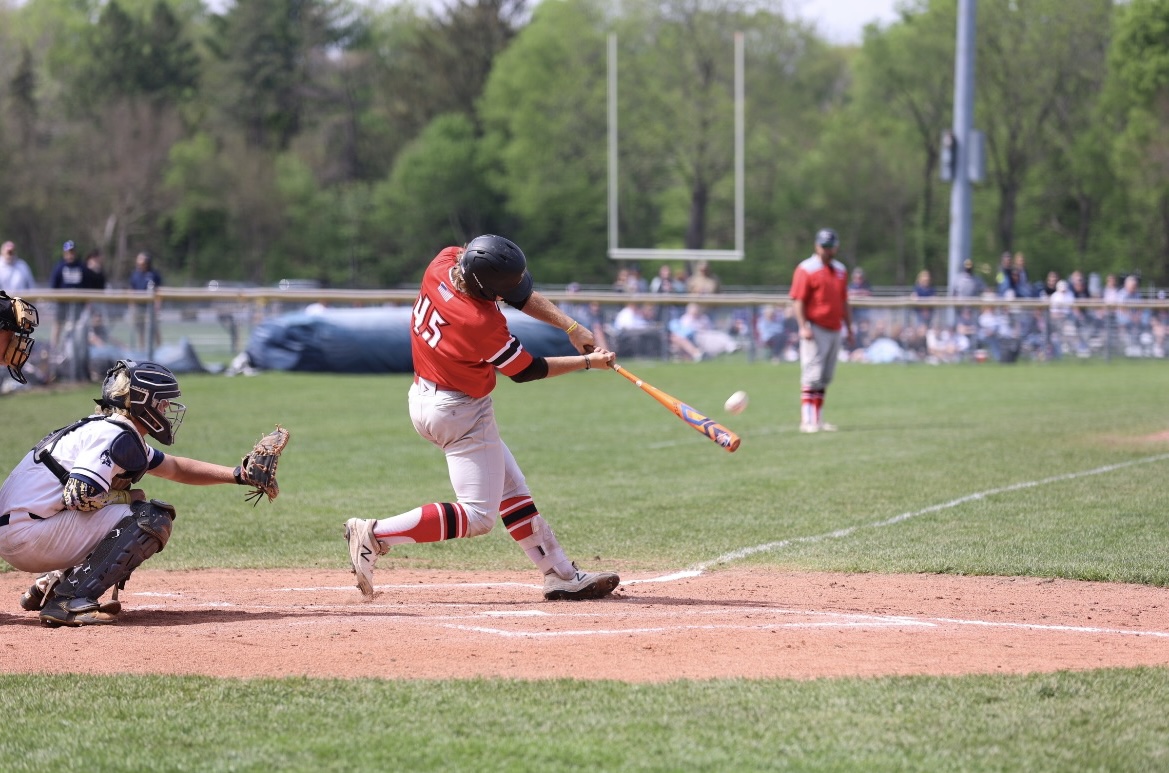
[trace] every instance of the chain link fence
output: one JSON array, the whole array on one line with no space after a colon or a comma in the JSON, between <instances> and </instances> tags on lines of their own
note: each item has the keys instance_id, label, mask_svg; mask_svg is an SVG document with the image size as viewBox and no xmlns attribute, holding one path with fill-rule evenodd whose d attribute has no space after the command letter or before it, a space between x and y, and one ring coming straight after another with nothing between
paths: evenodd
<instances>
[{"instance_id":1,"label":"chain link fence","mask_svg":"<svg viewBox=\"0 0 1169 773\"><path fill-rule=\"evenodd\" d=\"M26 372L30 387L66 381L99 381L110 364L123 357L178 362L181 370L228 371L248 367L248 346L256 326L284 315L328 314L331 309L409 307L416 297L416 289L368 291L226 287L218 284L210 288L159 288L151 293L124 291L101 292L29 291L23 297L38 306L41 322ZM1108 360L1123 358L1165 359L1169 343L1169 300L1151 298L1110 305L1094 299L1056 306L1045 300L914 298L907 296L856 298L852 303L857 344L843 355L860 362L928 362L932 363L1048 361L1069 358ZM689 360L742 356L753 362L795 362L798 358L798 335L787 292L727 292L714 295L658 294L540 288L543 294L593 331L621 357ZM20 388L8 379L2 391Z\"/></svg>"}]
</instances>

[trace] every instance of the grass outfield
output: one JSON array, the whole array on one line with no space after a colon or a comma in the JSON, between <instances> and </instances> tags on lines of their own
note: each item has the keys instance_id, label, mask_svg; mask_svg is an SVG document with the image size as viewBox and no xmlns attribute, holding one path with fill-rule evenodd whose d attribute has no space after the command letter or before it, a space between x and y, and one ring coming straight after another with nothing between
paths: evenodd
<instances>
[{"instance_id":1,"label":"grass outfield","mask_svg":"<svg viewBox=\"0 0 1169 773\"><path fill-rule=\"evenodd\" d=\"M632 371L741 433L741 450L730 455L688 428L615 373L581 373L533 385L500 384L495 403L504 436L563 544L584 565L635 571L712 566L721 558L802 570L1022 575L1169 585L1169 439L1169 371L1162 362L1134 361L932 367L844 365L829 392L825 415L841 432L808 436L797 434L798 369L732 360L683 365L629 361ZM679 683L656 686L577 682L236 681L186 678L0 677L0 711L67 732L5 733L0 741L3 770L323 770L1152 770L1169 768L1169 668L1035 676ZM347 517L388 515L451 496L442 455L415 435L405 409L406 378L271 373L253 377L182 376L187 415L173 452L232 465L276 421L290 427L294 437L280 468L282 495L273 505L246 506L239 487L193 488L148 477L148 494L174 502L179 515L171 542L149 567L348 567L340 525ZM7 440L0 466L8 469L46 432L88 412L96 388L0 397ZM502 528L478 539L395 548L390 557L416 567L530 569ZM720 405L737 388L748 391L752 403L741 417L724 416Z\"/></svg>"}]
</instances>

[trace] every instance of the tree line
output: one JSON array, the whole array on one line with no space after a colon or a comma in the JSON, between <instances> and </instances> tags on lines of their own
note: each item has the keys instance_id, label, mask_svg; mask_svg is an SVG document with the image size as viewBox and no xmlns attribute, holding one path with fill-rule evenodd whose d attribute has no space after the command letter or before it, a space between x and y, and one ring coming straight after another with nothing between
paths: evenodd
<instances>
[{"instance_id":1,"label":"tree line","mask_svg":"<svg viewBox=\"0 0 1169 773\"><path fill-rule=\"evenodd\" d=\"M615 33L618 51L620 244L624 247L719 249L734 248L734 34L745 34L745 260L716 266L724 285L785 285L821 226L842 234L841 257L880 284L908 284L921 268L944 278L948 264L949 186L940 180L941 135L951 124L957 0L902 0L895 23L867 26L860 46L830 45L810 24L763 0L453 0L415 5L329 0L250 0L212 8L199 0L29 0L0 8L0 238L13 239L43 282L67 239L105 250L110 278L125 279L139 250L155 252L170 284L199 284L212 278L265 284L287 277L315 279L331 287L371 288L413 285L436 250L487 231L507 234L525 249L541 283L610 283L617 268L608 257L607 39ZM977 0L975 125L985 136L986 179L974 191L973 261L989 275L1003 250L1025 252L1031 271L1139 273L1147 284L1169 284L1169 0Z\"/></svg>"}]
</instances>

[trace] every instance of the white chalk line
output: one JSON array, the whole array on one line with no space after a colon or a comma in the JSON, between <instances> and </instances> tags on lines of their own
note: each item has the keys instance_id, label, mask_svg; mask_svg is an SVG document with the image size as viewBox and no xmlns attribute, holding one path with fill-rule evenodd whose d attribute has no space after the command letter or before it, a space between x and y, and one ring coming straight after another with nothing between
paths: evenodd
<instances>
[{"instance_id":1,"label":"white chalk line","mask_svg":"<svg viewBox=\"0 0 1169 773\"><path fill-rule=\"evenodd\" d=\"M458 624L440 621L467 619L467 615L425 616L426 623L439 622L448 628L509 637L547 637L613 635L704 629L763 630L781 628L833 628L905 626L913 627L966 626L997 627L1021 630L1169 638L1169 631L1119 629L1068 625L1055 625L946 618L920 618L852 615L850 620L819 622L665 626L643 628L559 631L506 631L502 629ZM1032 481L1026 481L973 493L945 502L877 521L810 536L792 538L738 549L686 569L655 577L626 580L621 585L669 582L701 576L712 567L797 544L810 544L849 536L863 529L891 526L920 516L939 512L997 495L1104 474L1134 466L1169 460L1169 454L1160 454L1083 471L1062 474ZM513 582L452 583L420 583L374 586L383 590L406 591L413 589L500 587L539 589L539 585ZM373 607L364 602L360 605L303 605L296 608L305 611L318 610L352 609L358 613L351 618L385 621L385 617L367 614L375 608L407 613L414 605L398 603ZM737 608L738 612L815 615L835 615L839 613L761 608L752 610ZM353 591L352 585L269 589L281 592ZM542 616L549 613L532 610L502 612L480 612L476 614L494 616ZM238 605L239 609L249 611L288 610L284 605ZM727 609L707 610L687 609L673 615L690 617L699 614L725 614ZM198 602L195 607L221 608L238 606L227 602ZM134 593L133 595L184 598L184 593ZM146 605L140 609L167 609L166 605ZM597 612L590 611L578 615L596 618ZM557 613L556 618L573 616ZM420 618L401 618L414 622Z\"/></svg>"},{"instance_id":2,"label":"white chalk line","mask_svg":"<svg viewBox=\"0 0 1169 773\"><path fill-rule=\"evenodd\" d=\"M483 618L509 618L522 623L518 618L540 618L544 621L583 618L594 620L599 616L595 609L581 612L548 612L541 610L477 610L469 614L416 614L415 610L433 609L434 604L376 604L369 602L354 604L321 604L299 605L292 611L285 605L243 604L215 601L207 601L183 606L184 611L194 608L234 608L245 612L294 611L299 613L348 611L347 623L364 622L405 626L439 626L455 630L514 638L563 638L603 635L666 633L690 630L773 630L905 628L939 630L957 627L999 628L1034 632L1147 637L1169 640L1169 631L1149 629L1126 629L1092 626L901 615L886 615L761 607L719 607L704 609L661 610L606 608L604 618L613 623L623 617L645 622L646 618L664 620L734 613L747 616L801 617L810 619L792 622L762 621L756 623L694 624L574 629L555 631L513 630L470 624ZM332 626L336 624L335 616L283 621L284 626ZM146 611L174 609L165 605L144 605L135 609ZM450 607L473 606L453 602Z\"/></svg>"},{"instance_id":3,"label":"white chalk line","mask_svg":"<svg viewBox=\"0 0 1169 773\"><path fill-rule=\"evenodd\" d=\"M997 495L1055 483L1064 482L1112 472L1134 466L1169 460L1169 454L1160 454L1079 472L1067 473L1037 480L1022 482L966 495L953 500L914 511L903 513L880 521L843 528L817 535L792 538L739 549L705 562L697 564L687 570L662 577L643 580L633 580L628 583L667 581L679 577L690 577L697 576L714 566L730 563L759 553L768 552L797 544L810 544L849 536L863 529L880 528L897 524L919 516L938 512Z\"/></svg>"}]
</instances>

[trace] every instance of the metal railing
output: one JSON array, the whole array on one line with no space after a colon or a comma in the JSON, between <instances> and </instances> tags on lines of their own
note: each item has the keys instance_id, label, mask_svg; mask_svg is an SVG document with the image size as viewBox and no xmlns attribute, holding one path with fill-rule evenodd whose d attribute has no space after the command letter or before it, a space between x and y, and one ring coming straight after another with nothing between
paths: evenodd
<instances>
[{"instance_id":1,"label":"metal railing","mask_svg":"<svg viewBox=\"0 0 1169 773\"><path fill-rule=\"evenodd\" d=\"M256 325L280 315L315 308L348 308L411 305L417 289L357 290L159 287L152 292L32 290L21 295L39 308L41 324L34 334L34 353L25 369L31 384L101 378L105 365L120 356L154 358L161 347L184 347L205 364L223 367L246 350ZM1093 299L1053 308L1049 300L985 297L974 299L901 297L858 297L851 302L858 340L848 357L862 361L928 361L932 362L1050 360L1071 357L1109 359L1121 357L1165 358L1169 347L1169 300L1147 299L1112 305ZM541 287L541 293L605 336L605 343L623 357L689 358L669 329L689 303L699 304L709 326L692 338L706 357L743 353L750 361L794 361L797 343L787 291L725 293L712 295L624 293L602 290L569 291ZM617 326L618 312L629 304L642 310L645 332L633 335Z\"/></svg>"}]
</instances>

